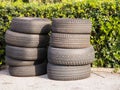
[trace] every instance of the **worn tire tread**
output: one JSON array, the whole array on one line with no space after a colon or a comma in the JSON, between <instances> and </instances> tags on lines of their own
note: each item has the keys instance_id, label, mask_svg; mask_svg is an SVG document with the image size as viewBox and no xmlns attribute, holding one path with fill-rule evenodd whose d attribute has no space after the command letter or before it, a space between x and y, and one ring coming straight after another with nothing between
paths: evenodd
<instances>
[{"instance_id":1,"label":"worn tire tread","mask_svg":"<svg viewBox=\"0 0 120 90\"><path fill-rule=\"evenodd\" d=\"M91 47L80 49L65 49L59 48L49 47L48 50L48 61L53 64L64 65L73 65L71 66L79 65L83 65L92 63L94 60L95 56L94 51L94 49L91 45Z\"/></svg>"},{"instance_id":2,"label":"worn tire tread","mask_svg":"<svg viewBox=\"0 0 120 90\"><path fill-rule=\"evenodd\" d=\"M86 78L90 76L90 70L91 72L90 67L90 65L78 66L68 66L56 65L48 63L47 68L47 72L48 78L55 80L78 80Z\"/></svg>"},{"instance_id":3,"label":"worn tire tread","mask_svg":"<svg viewBox=\"0 0 120 90\"><path fill-rule=\"evenodd\" d=\"M41 64L28 66L24 66L18 67L9 66L9 71L10 75L14 76L23 77L35 76L42 75L47 73L47 64L45 63L43 63Z\"/></svg>"}]
</instances>

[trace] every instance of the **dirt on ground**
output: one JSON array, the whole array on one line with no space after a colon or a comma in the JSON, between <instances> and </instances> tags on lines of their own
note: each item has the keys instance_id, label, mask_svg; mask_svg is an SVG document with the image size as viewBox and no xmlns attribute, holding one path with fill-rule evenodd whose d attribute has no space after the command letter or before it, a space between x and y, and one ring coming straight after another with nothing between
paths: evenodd
<instances>
[{"instance_id":1,"label":"dirt on ground","mask_svg":"<svg viewBox=\"0 0 120 90\"><path fill-rule=\"evenodd\" d=\"M0 71L0 90L120 90L120 74L107 72L101 72L93 71L91 72L91 76L88 78L80 80L70 81L59 81L51 80L47 78L47 75L38 76L32 77L18 77L10 76L8 71L7 69L5 70Z\"/></svg>"}]
</instances>

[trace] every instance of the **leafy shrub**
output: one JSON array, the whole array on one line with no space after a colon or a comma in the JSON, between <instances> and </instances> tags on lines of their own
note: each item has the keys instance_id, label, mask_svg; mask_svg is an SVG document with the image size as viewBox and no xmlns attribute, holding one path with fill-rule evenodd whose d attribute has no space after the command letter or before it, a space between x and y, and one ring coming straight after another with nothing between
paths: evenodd
<instances>
[{"instance_id":1,"label":"leafy shrub","mask_svg":"<svg viewBox=\"0 0 120 90\"><path fill-rule=\"evenodd\" d=\"M4 48L5 44L4 37L5 31L9 28L10 24L11 21L13 17L29 17L27 16L33 17L48 18L50 19L54 17L56 18L60 17L61 18L67 18L65 17L74 18L84 18L92 20L93 26L91 34L91 44L93 45L96 52L96 60L93 64L94 68L96 66L101 67L99 66L106 67L110 67L119 68L120 66L120 23L120 1L118 0L98 0L100 1L92 0L92 3L91 0L81 0L83 1L75 2L68 2L52 4L47 4L31 3L27 4L23 3L14 3L10 4L2 3L0 5L0 48L1 46L0 53L2 58L1 59L2 63L4 59Z\"/></svg>"}]
</instances>

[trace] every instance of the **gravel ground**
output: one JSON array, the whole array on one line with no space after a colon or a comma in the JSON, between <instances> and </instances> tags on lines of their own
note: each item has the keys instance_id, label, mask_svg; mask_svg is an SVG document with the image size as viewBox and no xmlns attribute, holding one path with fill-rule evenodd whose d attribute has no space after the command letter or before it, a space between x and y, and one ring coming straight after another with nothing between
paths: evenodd
<instances>
[{"instance_id":1,"label":"gravel ground","mask_svg":"<svg viewBox=\"0 0 120 90\"><path fill-rule=\"evenodd\" d=\"M1 71L0 72L0 90L120 90L120 74L111 73L109 72L99 72L96 70L91 72L91 76L89 78L80 80L70 81L59 81L51 80L47 78L47 75L38 76L34 77L14 77L9 75L8 70L3 70Z\"/></svg>"}]
</instances>

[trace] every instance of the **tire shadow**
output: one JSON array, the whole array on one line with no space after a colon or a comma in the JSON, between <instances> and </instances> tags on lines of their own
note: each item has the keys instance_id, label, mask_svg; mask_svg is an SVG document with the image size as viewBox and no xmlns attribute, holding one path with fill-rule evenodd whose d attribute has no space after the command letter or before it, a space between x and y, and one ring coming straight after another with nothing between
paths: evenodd
<instances>
[{"instance_id":1,"label":"tire shadow","mask_svg":"<svg viewBox=\"0 0 120 90\"><path fill-rule=\"evenodd\" d=\"M46 74L39 76L41 78L49 80L48 79L47 74Z\"/></svg>"},{"instance_id":2,"label":"tire shadow","mask_svg":"<svg viewBox=\"0 0 120 90\"><path fill-rule=\"evenodd\" d=\"M0 71L0 76L7 75L9 75L10 76L8 68L4 69Z\"/></svg>"}]
</instances>

